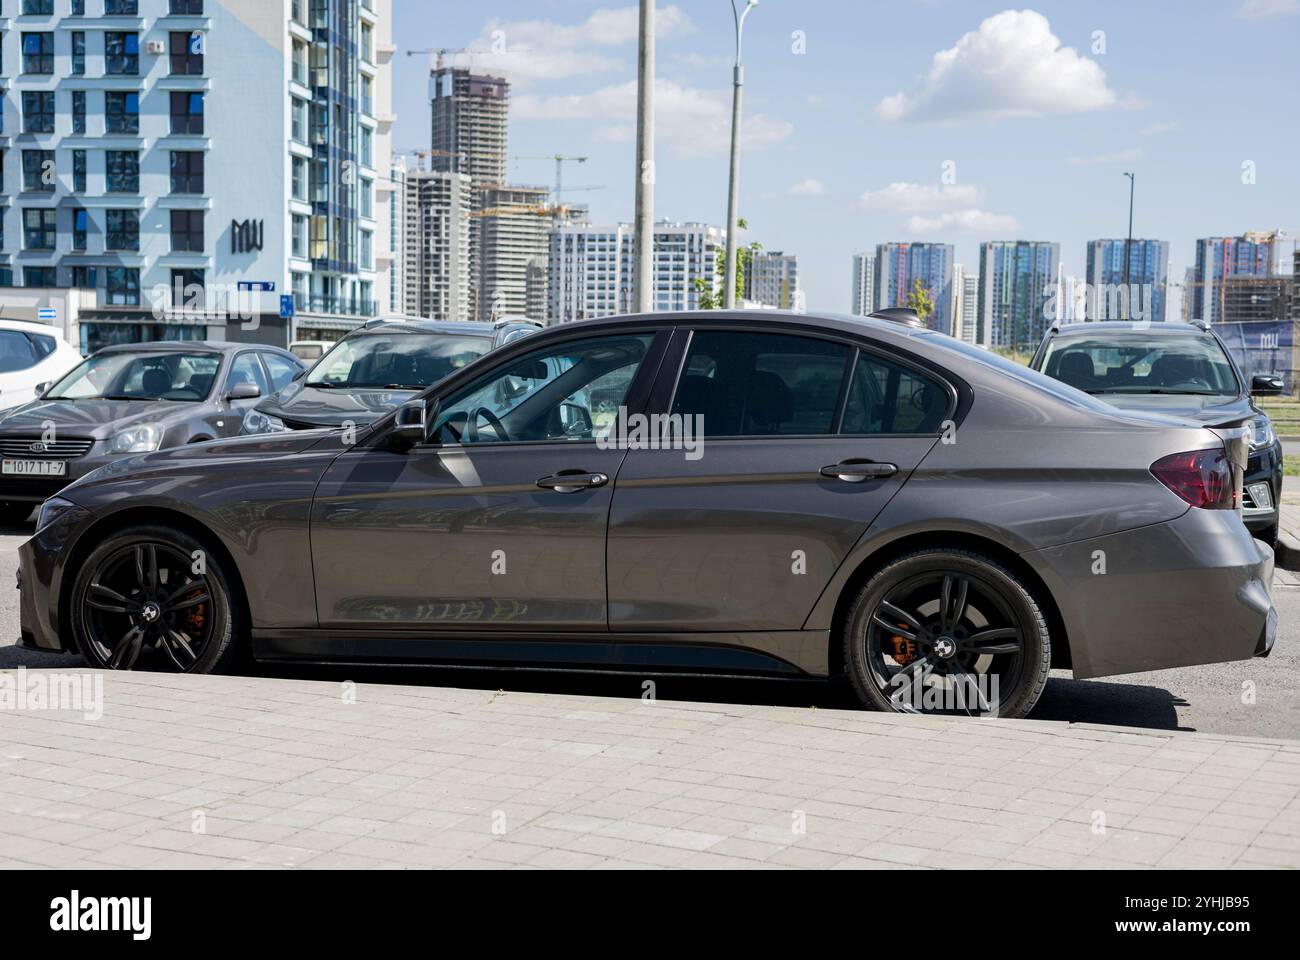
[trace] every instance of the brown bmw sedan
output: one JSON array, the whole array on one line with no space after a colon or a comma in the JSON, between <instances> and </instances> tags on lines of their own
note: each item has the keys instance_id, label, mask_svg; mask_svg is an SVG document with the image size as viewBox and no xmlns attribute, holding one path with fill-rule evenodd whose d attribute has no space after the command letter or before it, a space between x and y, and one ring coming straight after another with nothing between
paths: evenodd
<instances>
[{"instance_id":1,"label":"brown bmw sedan","mask_svg":"<svg viewBox=\"0 0 1300 960\"><path fill-rule=\"evenodd\" d=\"M462 368L360 433L320 430L186 446L114 462L82 478L43 505L36 535L20 549L22 642L45 649L79 651L92 666L119 669L156 665L190 673L224 669L239 657L327 662L425 661L454 665L550 665L651 674L673 671L820 677L844 673L868 706L906 712L1025 716L1038 699L1054 664L1088 677L1266 656L1275 640L1271 550L1251 537L1240 516L1248 431L1122 411L1066 385L935 332L885 319L713 312L636 316L563 325L509 344Z\"/></svg>"}]
</instances>

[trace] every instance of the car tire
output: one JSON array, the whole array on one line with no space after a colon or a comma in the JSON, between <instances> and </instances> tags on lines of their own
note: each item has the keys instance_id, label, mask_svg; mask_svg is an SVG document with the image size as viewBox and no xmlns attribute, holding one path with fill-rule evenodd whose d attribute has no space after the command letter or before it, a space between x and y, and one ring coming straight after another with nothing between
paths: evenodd
<instances>
[{"instance_id":1,"label":"car tire","mask_svg":"<svg viewBox=\"0 0 1300 960\"><path fill-rule=\"evenodd\" d=\"M845 669L860 700L868 707L889 712L1022 718L1030 712L1043 692L1051 666L1051 639L1041 604L1020 576L990 557L959 548L931 547L890 560L863 584L846 619L843 639Z\"/></svg>"},{"instance_id":2,"label":"car tire","mask_svg":"<svg viewBox=\"0 0 1300 960\"><path fill-rule=\"evenodd\" d=\"M32 514L37 508L38 504L27 502L2 502L0 506L0 526L9 527L19 527L28 525L31 521Z\"/></svg>"},{"instance_id":3,"label":"car tire","mask_svg":"<svg viewBox=\"0 0 1300 960\"><path fill-rule=\"evenodd\" d=\"M112 534L92 551L81 566L74 581L69 607L72 636L88 665L101 669L132 669L153 660L166 670L203 674L233 670L247 644L241 610L229 575L213 551L186 531L167 526L151 525L129 528ZM147 649L154 655L140 661Z\"/></svg>"}]
</instances>

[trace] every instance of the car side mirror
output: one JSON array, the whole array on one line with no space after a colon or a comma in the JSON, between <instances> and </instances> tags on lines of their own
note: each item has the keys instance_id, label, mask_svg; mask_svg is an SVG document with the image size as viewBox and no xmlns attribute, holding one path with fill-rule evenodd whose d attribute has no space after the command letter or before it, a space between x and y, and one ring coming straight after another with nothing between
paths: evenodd
<instances>
[{"instance_id":1,"label":"car side mirror","mask_svg":"<svg viewBox=\"0 0 1300 960\"><path fill-rule=\"evenodd\" d=\"M1274 395L1286 393L1285 383L1282 378L1274 375L1257 374L1252 378L1251 391L1252 395Z\"/></svg>"},{"instance_id":2,"label":"car side mirror","mask_svg":"<svg viewBox=\"0 0 1300 960\"><path fill-rule=\"evenodd\" d=\"M39 399L42 398L51 385L51 381L45 381L37 384L34 389L35 396Z\"/></svg>"},{"instance_id":3,"label":"car side mirror","mask_svg":"<svg viewBox=\"0 0 1300 960\"><path fill-rule=\"evenodd\" d=\"M389 435L390 443L397 448L406 449L424 442L426 433L426 406L423 400L412 400L404 403L397 409L395 419Z\"/></svg>"},{"instance_id":4,"label":"car side mirror","mask_svg":"<svg viewBox=\"0 0 1300 960\"><path fill-rule=\"evenodd\" d=\"M233 401L255 399L261 396L260 388L255 383L249 382L242 382L230 388L226 394L225 399L228 401Z\"/></svg>"}]
</instances>

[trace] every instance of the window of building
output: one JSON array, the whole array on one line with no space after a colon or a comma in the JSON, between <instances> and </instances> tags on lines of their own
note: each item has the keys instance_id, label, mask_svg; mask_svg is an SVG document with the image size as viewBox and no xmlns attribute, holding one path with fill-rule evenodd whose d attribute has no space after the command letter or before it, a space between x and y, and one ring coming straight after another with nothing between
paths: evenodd
<instances>
[{"instance_id":1,"label":"window of building","mask_svg":"<svg viewBox=\"0 0 1300 960\"><path fill-rule=\"evenodd\" d=\"M305 86L308 84L307 48L305 44L295 39L292 45L292 79L296 82Z\"/></svg>"},{"instance_id":2,"label":"window of building","mask_svg":"<svg viewBox=\"0 0 1300 960\"><path fill-rule=\"evenodd\" d=\"M367 116L374 116L373 103L373 84L370 77L363 75L361 77L361 105L362 113Z\"/></svg>"},{"instance_id":3,"label":"window of building","mask_svg":"<svg viewBox=\"0 0 1300 960\"><path fill-rule=\"evenodd\" d=\"M368 218L373 218L374 214L373 209L373 181L368 179L362 179L360 182L360 216Z\"/></svg>"},{"instance_id":4,"label":"window of building","mask_svg":"<svg viewBox=\"0 0 1300 960\"><path fill-rule=\"evenodd\" d=\"M78 149L72 151L73 173L73 193L85 193L87 189L87 150Z\"/></svg>"},{"instance_id":5,"label":"window of building","mask_svg":"<svg viewBox=\"0 0 1300 960\"><path fill-rule=\"evenodd\" d=\"M51 288L57 286L57 269L53 267L25 267L23 271L24 287L42 287Z\"/></svg>"},{"instance_id":6,"label":"window of building","mask_svg":"<svg viewBox=\"0 0 1300 960\"><path fill-rule=\"evenodd\" d=\"M109 75L139 75L139 33L131 32L105 31L105 73Z\"/></svg>"},{"instance_id":7,"label":"window of building","mask_svg":"<svg viewBox=\"0 0 1300 960\"><path fill-rule=\"evenodd\" d=\"M71 36L71 71L73 75L84 75L86 71L85 54L86 47L85 32L81 31L72 31Z\"/></svg>"},{"instance_id":8,"label":"window of building","mask_svg":"<svg viewBox=\"0 0 1300 960\"><path fill-rule=\"evenodd\" d=\"M291 164L291 182L293 199L306 201L307 197L307 163L305 159L300 157L293 157Z\"/></svg>"},{"instance_id":9,"label":"window of building","mask_svg":"<svg viewBox=\"0 0 1300 960\"><path fill-rule=\"evenodd\" d=\"M71 0L71 15L77 16L81 16L85 14L85 0Z\"/></svg>"},{"instance_id":10,"label":"window of building","mask_svg":"<svg viewBox=\"0 0 1300 960\"><path fill-rule=\"evenodd\" d=\"M24 250L55 250L57 239L57 225L56 210L52 208L31 208L23 210L24 239Z\"/></svg>"},{"instance_id":11,"label":"window of building","mask_svg":"<svg viewBox=\"0 0 1300 960\"><path fill-rule=\"evenodd\" d=\"M54 34L50 32L25 32L21 34L23 73L53 75L54 53Z\"/></svg>"},{"instance_id":12,"label":"window of building","mask_svg":"<svg viewBox=\"0 0 1300 960\"><path fill-rule=\"evenodd\" d=\"M106 298L109 305L140 305L140 273L139 268L109 267L105 270L106 278Z\"/></svg>"},{"instance_id":13,"label":"window of building","mask_svg":"<svg viewBox=\"0 0 1300 960\"><path fill-rule=\"evenodd\" d=\"M172 151L170 157L171 194L203 194L205 189L204 182L205 156L202 151Z\"/></svg>"},{"instance_id":14,"label":"window of building","mask_svg":"<svg viewBox=\"0 0 1300 960\"><path fill-rule=\"evenodd\" d=\"M92 290L96 289L97 285L98 268L93 267L75 266L71 268L72 286L79 289Z\"/></svg>"},{"instance_id":15,"label":"window of building","mask_svg":"<svg viewBox=\"0 0 1300 960\"><path fill-rule=\"evenodd\" d=\"M106 191L112 193L139 193L139 153L135 151L106 151Z\"/></svg>"},{"instance_id":16,"label":"window of building","mask_svg":"<svg viewBox=\"0 0 1300 960\"><path fill-rule=\"evenodd\" d=\"M133 16L138 15L138 0L105 0L105 15L124 15Z\"/></svg>"},{"instance_id":17,"label":"window of building","mask_svg":"<svg viewBox=\"0 0 1300 960\"><path fill-rule=\"evenodd\" d=\"M204 248L204 210L172 210L171 215L171 248L173 252L202 252Z\"/></svg>"},{"instance_id":18,"label":"window of building","mask_svg":"<svg viewBox=\"0 0 1300 960\"><path fill-rule=\"evenodd\" d=\"M361 149L360 158L362 166L373 168L372 131L368 128L362 127L360 131L360 141Z\"/></svg>"},{"instance_id":19,"label":"window of building","mask_svg":"<svg viewBox=\"0 0 1300 960\"><path fill-rule=\"evenodd\" d=\"M53 91L22 91L23 113L23 133L54 133L55 95Z\"/></svg>"},{"instance_id":20,"label":"window of building","mask_svg":"<svg viewBox=\"0 0 1300 960\"><path fill-rule=\"evenodd\" d=\"M132 209L107 209L106 214L106 250L139 251L139 211Z\"/></svg>"},{"instance_id":21,"label":"window of building","mask_svg":"<svg viewBox=\"0 0 1300 960\"><path fill-rule=\"evenodd\" d=\"M22 0L21 11L23 15L49 15L53 13L53 0Z\"/></svg>"},{"instance_id":22,"label":"window of building","mask_svg":"<svg viewBox=\"0 0 1300 960\"><path fill-rule=\"evenodd\" d=\"M198 31L188 32L174 31L169 33L169 50L170 74L174 76L185 75L202 75L204 68L204 38L202 33Z\"/></svg>"},{"instance_id":23,"label":"window of building","mask_svg":"<svg viewBox=\"0 0 1300 960\"><path fill-rule=\"evenodd\" d=\"M172 14L183 15L201 15L203 12L203 0L170 0L169 5L169 11Z\"/></svg>"},{"instance_id":24,"label":"window of building","mask_svg":"<svg viewBox=\"0 0 1300 960\"><path fill-rule=\"evenodd\" d=\"M204 97L203 93L183 92L171 92L170 98L171 133L176 134L202 135L204 131Z\"/></svg>"},{"instance_id":25,"label":"window of building","mask_svg":"<svg viewBox=\"0 0 1300 960\"><path fill-rule=\"evenodd\" d=\"M88 246L89 218L88 211L82 208L71 208L72 224L73 251L86 251Z\"/></svg>"},{"instance_id":26,"label":"window of building","mask_svg":"<svg viewBox=\"0 0 1300 960\"><path fill-rule=\"evenodd\" d=\"M86 134L86 91L71 91L72 117L72 133L77 134Z\"/></svg>"},{"instance_id":27,"label":"window of building","mask_svg":"<svg viewBox=\"0 0 1300 960\"><path fill-rule=\"evenodd\" d=\"M307 107L304 101L294 97L291 108L291 136L294 141L305 144L307 140Z\"/></svg>"},{"instance_id":28,"label":"window of building","mask_svg":"<svg viewBox=\"0 0 1300 960\"><path fill-rule=\"evenodd\" d=\"M105 128L107 133L116 133L137 134L139 130L139 94L135 92L121 91L106 91L105 96Z\"/></svg>"},{"instance_id":29,"label":"window of building","mask_svg":"<svg viewBox=\"0 0 1300 960\"><path fill-rule=\"evenodd\" d=\"M205 270L197 267L171 270L172 306L177 307L188 307L200 309L206 305L206 293Z\"/></svg>"},{"instance_id":30,"label":"window of building","mask_svg":"<svg viewBox=\"0 0 1300 960\"><path fill-rule=\"evenodd\" d=\"M362 23L360 27L360 41L359 45L361 57L366 63L374 63L373 44L373 30L369 24Z\"/></svg>"},{"instance_id":31,"label":"window of building","mask_svg":"<svg viewBox=\"0 0 1300 960\"><path fill-rule=\"evenodd\" d=\"M360 231L360 254L361 268L368 270L373 269L373 234L369 231Z\"/></svg>"},{"instance_id":32,"label":"window of building","mask_svg":"<svg viewBox=\"0 0 1300 960\"><path fill-rule=\"evenodd\" d=\"M54 152L49 150L22 150L23 179L23 192L33 192L54 193L56 180Z\"/></svg>"},{"instance_id":33,"label":"window of building","mask_svg":"<svg viewBox=\"0 0 1300 960\"><path fill-rule=\"evenodd\" d=\"M291 255L302 259L307 257L308 230L307 217L295 214L292 218L291 235Z\"/></svg>"}]
</instances>

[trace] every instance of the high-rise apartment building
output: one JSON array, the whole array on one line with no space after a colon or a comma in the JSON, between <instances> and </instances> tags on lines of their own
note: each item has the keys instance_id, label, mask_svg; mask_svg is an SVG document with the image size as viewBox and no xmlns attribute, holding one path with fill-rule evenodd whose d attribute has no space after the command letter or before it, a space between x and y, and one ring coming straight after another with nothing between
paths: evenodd
<instances>
[{"instance_id":1,"label":"high-rise apartment building","mask_svg":"<svg viewBox=\"0 0 1300 960\"><path fill-rule=\"evenodd\" d=\"M978 313L978 275L960 264L955 264L953 276L953 289L954 303L953 307L954 327L951 335L968 343L975 343Z\"/></svg>"},{"instance_id":2,"label":"high-rise apartment building","mask_svg":"<svg viewBox=\"0 0 1300 960\"><path fill-rule=\"evenodd\" d=\"M1086 316L1078 319L1097 320L1142 320L1152 322L1165 322L1168 285L1169 246L1168 241L1120 238L1089 241L1086 253L1086 281L1088 285Z\"/></svg>"},{"instance_id":3,"label":"high-rise apartment building","mask_svg":"<svg viewBox=\"0 0 1300 960\"><path fill-rule=\"evenodd\" d=\"M444 171L420 169L406 172L406 203L404 255L405 272L404 311L407 315L438 320L468 320L471 316L470 260L471 180L467 174Z\"/></svg>"},{"instance_id":4,"label":"high-rise apartment building","mask_svg":"<svg viewBox=\"0 0 1300 960\"><path fill-rule=\"evenodd\" d=\"M552 225L552 211L548 204L549 190L543 187L501 186L480 191L481 208L472 214L477 221L480 241L477 249L479 277L476 301L476 320L493 320L507 315L524 316L541 321L543 317L529 315L529 267L535 263L545 266L548 258L548 232ZM539 296L534 277L533 309L537 309Z\"/></svg>"},{"instance_id":5,"label":"high-rise apartment building","mask_svg":"<svg viewBox=\"0 0 1300 960\"><path fill-rule=\"evenodd\" d=\"M988 347L1024 350L1036 349L1053 318L1049 318L1049 302L1058 296L1059 243L1028 241L990 241L980 245L979 304L976 343Z\"/></svg>"},{"instance_id":6,"label":"high-rise apartment building","mask_svg":"<svg viewBox=\"0 0 1300 960\"><path fill-rule=\"evenodd\" d=\"M561 323L633 312L632 283L636 243L632 225L605 227L582 223L567 223L556 226L549 237L548 323ZM697 309L700 301L699 281L713 294L720 292L720 282L716 276L716 257L725 243L725 231L704 224L661 221L655 224L655 252L652 266L655 280L654 301L656 311L675 311Z\"/></svg>"},{"instance_id":7,"label":"high-rise apartment building","mask_svg":"<svg viewBox=\"0 0 1300 960\"><path fill-rule=\"evenodd\" d=\"M906 307L918 280L929 293L934 306L927 322L929 328L950 334L953 329L953 281L954 247L947 244L917 242L913 243L886 243L877 245L874 272L873 309Z\"/></svg>"},{"instance_id":8,"label":"high-rise apartment building","mask_svg":"<svg viewBox=\"0 0 1300 960\"><path fill-rule=\"evenodd\" d=\"M1239 237L1214 237L1197 240L1192 282L1184 293L1185 300L1190 302L1190 319L1200 319L1212 323L1219 322L1224 317L1225 280L1234 277L1264 278L1279 275L1281 262L1281 243L1277 233L1249 232Z\"/></svg>"},{"instance_id":9,"label":"high-rise apartment building","mask_svg":"<svg viewBox=\"0 0 1300 960\"><path fill-rule=\"evenodd\" d=\"M857 316L866 316L874 311L874 282L875 254L865 252L853 255L853 275L850 313Z\"/></svg>"},{"instance_id":10,"label":"high-rise apartment building","mask_svg":"<svg viewBox=\"0 0 1300 960\"><path fill-rule=\"evenodd\" d=\"M93 305L81 311L82 347L142 339L236 338L272 342L345 330L389 308L391 285L390 193L375 185L391 171L391 0L23 0L9 0L0 45L3 175L0 185L0 285L82 288Z\"/></svg>"},{"instance_id":11,"label":"high-rise apartment building","mask_svg":"<svg viewBox=\"0 0 1300 960\"><path fill-rule=\"evenodd\" d=\"M799 307L797 256L779 251L759 251L752 256L744 276L743 299L752 303L783 310L793 310Z\"/></svg>"}]
</instances>

